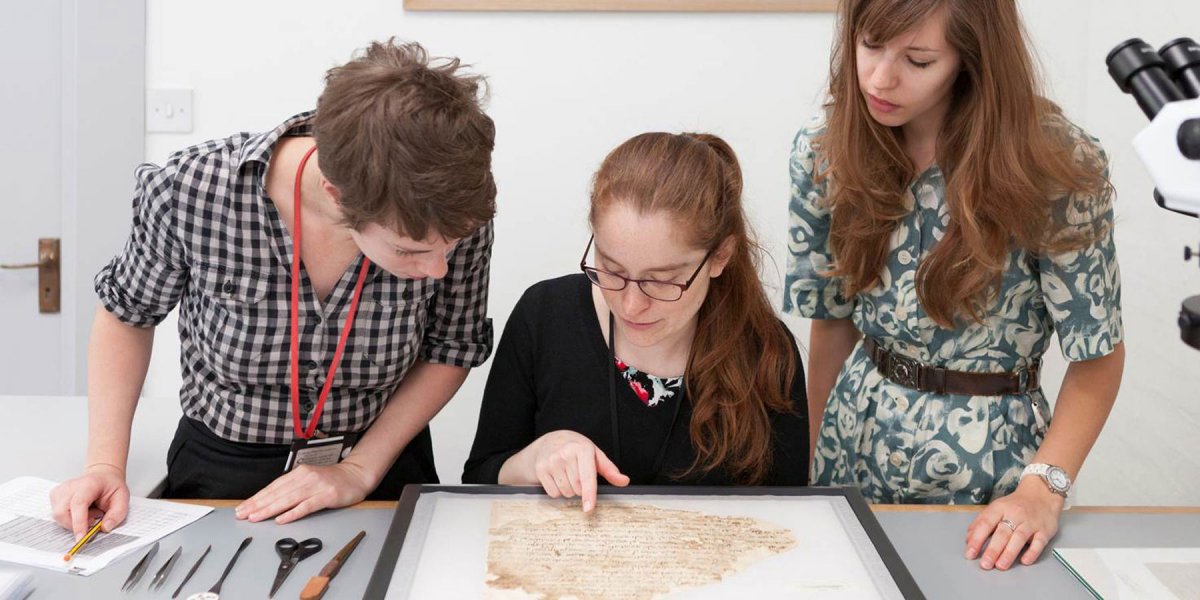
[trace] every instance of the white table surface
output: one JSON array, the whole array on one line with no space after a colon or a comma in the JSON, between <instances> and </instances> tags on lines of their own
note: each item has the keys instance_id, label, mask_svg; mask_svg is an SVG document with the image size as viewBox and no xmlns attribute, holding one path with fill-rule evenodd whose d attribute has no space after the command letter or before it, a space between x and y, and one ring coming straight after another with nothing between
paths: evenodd
<instances>
[{"instance_id":1,"label":"white table surface","mask_svg":"<svg viewBox=\"0 0 1200 600\"><path fill-rule=\"evenodd\" d=\"M0 483L21 476L34 476L59 482L78 476L84 464L87 440L87 398L82 396L0 396L0 473ZM127 471L127 480L132 496L146 496L150 494L165 480L167 451L182 413L178 398L142 398L135 413Z\"/></svg>"}]
</instances>

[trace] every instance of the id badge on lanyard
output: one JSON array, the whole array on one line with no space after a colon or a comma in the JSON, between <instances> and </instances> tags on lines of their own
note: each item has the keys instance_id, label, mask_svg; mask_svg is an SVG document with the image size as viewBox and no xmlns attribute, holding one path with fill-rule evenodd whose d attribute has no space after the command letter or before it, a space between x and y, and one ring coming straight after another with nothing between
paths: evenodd
<instances>
[{"instance_id":1,"label":"id badge on lanyard","mask_svg":"<svg viewBox=\"0 0 1200 600\"><path fill-rule=\"evenodd\" d=\"M354 321L362 290L370 264L369 260L364 256L344 326L323 387L320 392L309 423L305 426L301 423L299 393L299 301L300 263L298 255L301 247L301 177L306 163L316 149L315 145L303 157L298 168L295 182L294 205L293 251L290 304L290 405L296 440L292 444L284 469L285 474L299 465L327 466L337 464L349 455L359 435L353 433L331 436L320 433L316 428L328 397Z\"/></svg>"},{"instance_id":2,"label":"id badge on lanyard","mask_svg":"<svg viewBox=\"0 0 1200 600\"><path fill-rule=\"evenodd\" d=\"M284 473L289 472L297 466L302 465L325 466L335 465L348 456L357 440L358 435L353 433L348 434L307 439L298 439L292 443L284 469Z\"/></svg>"}]
</instances>

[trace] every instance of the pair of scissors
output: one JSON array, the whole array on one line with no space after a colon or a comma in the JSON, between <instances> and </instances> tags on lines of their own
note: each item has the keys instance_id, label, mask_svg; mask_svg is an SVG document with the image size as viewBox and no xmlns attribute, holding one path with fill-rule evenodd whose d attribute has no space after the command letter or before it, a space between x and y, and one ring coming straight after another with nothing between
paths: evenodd
<instances>
[{"instance_id":1,"label":"pair of scissors","mask_svg":"<svg viewBox=\"0 0 1200 600\"><path fill-rule=\"evenodd\" d=\"M278 540L275 545L276 550L281 559L274 582L268 597L272 598L292 571L298 562L319 552L323 547L322 541L317 538L311 538L298 542L291 537Z\"/></svg>"}]
</instances>

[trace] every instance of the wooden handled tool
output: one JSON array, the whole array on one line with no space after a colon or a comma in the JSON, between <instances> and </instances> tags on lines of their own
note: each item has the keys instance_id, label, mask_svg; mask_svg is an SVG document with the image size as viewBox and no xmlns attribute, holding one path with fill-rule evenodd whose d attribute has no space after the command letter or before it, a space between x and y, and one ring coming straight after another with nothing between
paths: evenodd
<instances>
[{"instance_id":1,"label":"wooden handled tool","mask_svg":"<svg viewBox=\"0 0 1200 600\"><path fill-rule=\"evenodd\" d=\"M320 570L319 574L310 578L301 592L300 600L319 600L327 590L330 582L336 575L350 555L365 536L365 531L361 531Z\"/></svg>"}]
</instances>

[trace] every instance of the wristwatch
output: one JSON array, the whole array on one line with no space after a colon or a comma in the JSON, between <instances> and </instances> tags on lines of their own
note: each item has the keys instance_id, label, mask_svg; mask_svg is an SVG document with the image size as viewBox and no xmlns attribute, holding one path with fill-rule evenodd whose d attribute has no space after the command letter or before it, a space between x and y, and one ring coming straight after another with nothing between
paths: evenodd
<instances>
[{"instance_id":1,"label":"wristwatch","mask_svg":"<svg viewBox=\"0 0 1200 600\"><path fill-rule=\"evenodd\" d=\"M1040 476L1052 492L1066 498L1071 488L1072 482L1065 471L1061 468L1056 466L1043 463L1034 463L1026 466L1022 473L1021 478L1030 475Z\"/></svg>"}]
</instances>

